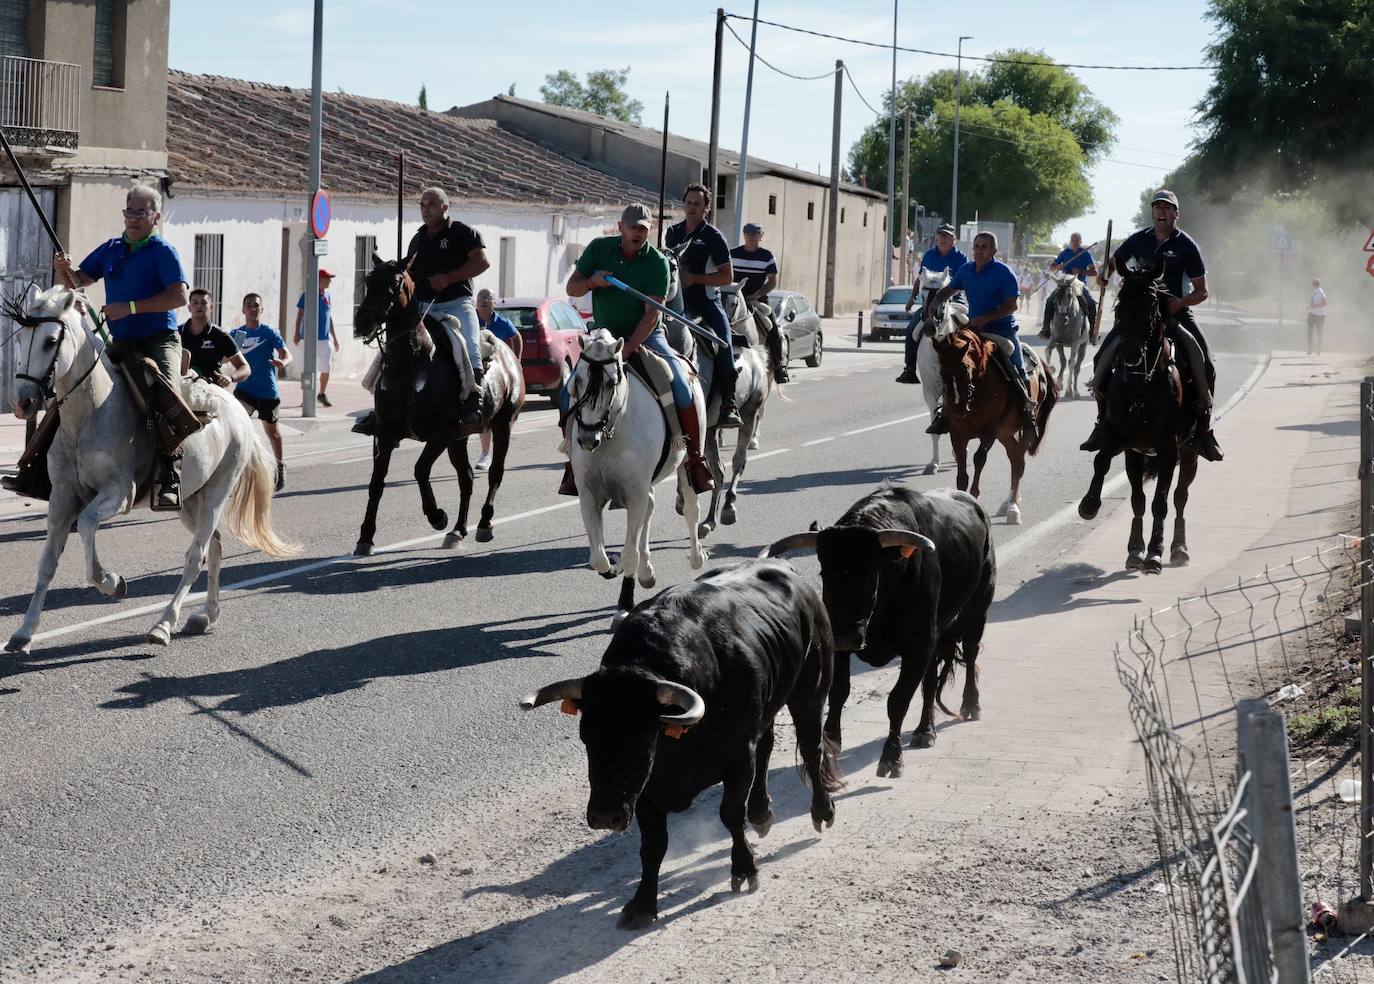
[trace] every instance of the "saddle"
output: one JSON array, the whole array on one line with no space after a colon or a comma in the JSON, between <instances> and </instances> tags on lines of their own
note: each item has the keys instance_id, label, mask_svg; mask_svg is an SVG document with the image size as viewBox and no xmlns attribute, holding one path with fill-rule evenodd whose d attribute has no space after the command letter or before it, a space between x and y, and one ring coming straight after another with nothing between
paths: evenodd
<instances>
[{"instance_id":1,"label":"saddle","mask_svg":"<svg viewBox=\"0 0 1374 984\"><path fill-rule=\"evenodd\" d=\"M628 360L626 368L641 380L657 401L663 414L669 435L673 437L681 437L681 426L672 392L672 372L664 357L641 346Z\"/></svg>"},{"instance_id":2,"label":"saddle","mask_svg":"<svg viewBox=\"0 0 1374 984\"><path fill-rule=\"evenodd\" d=\"M107 351L111 359L120 370L129 386L135 403L145 416L148 430L153 434L157 444L164 453L174 456L178 454L185 439L202 428L203 422L186 399L184 391L189 385L195 387L195 381L183 379L176 389L166 380L155 362L145 357L132 358L116 344ZM214 401L202 392L197 399L209 419L208 412Z\"/></svg>"}]
</instances>

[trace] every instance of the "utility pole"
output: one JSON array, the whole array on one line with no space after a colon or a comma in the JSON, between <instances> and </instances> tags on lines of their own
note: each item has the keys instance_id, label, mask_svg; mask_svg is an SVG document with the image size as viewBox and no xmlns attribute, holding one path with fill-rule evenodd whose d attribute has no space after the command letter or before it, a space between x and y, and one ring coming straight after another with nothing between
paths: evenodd
<instances>
[{"instance_id":1,"label":"utility pole","mask_svg":"<svg viewBox=\"0 0 1374 984\"><path fill-rule=\"evenodd\" d=\"M892 274L892 250L891 235L894 230L895 168L896 100L897 21L899 0L894 0L892 61L889 124L889 147L887 173L888 177L888 193L886 229L884 235L885 243L884 288L893 283Z\"/></svg>"},{"instance_id":2,"label":"utility pole","mask_svg":"<svg viewBox=\"0 0 1374 984\"><path fill-rule=\"evenodd\" d=\"M660 184L658 205L657 232L657 244L659 248L663 248L664 227L666 222L665 204L669 125L669 113L670 93L665 92L662 144L660 168ZM711 206L709 199L706 205ZM714 188L710 193L714 196Z\"/></svg>"},{"instance_id":3,"label":"utility pole","mask_svg":"<svg viewBox=\"0 0 1374 984\"><path fill-rule=\"evenodd\" d=\"M900 272L902 281L905 282L910 268L907 245L907 239L910 209L910 156L911 134L911 114L909 106L905 111L904 124L903 180L902 207L900 230L901 240L900 256L901 268Z\"/></svg>"},{"instance_id":4,"label":"utility pole","mask_svg":"<svg viewBox=\"0 0 1374 984\"><path fill-rule=\"evenodd\" d=\"M713 80L710 132L710 139L708 155L708 184L710 189L711 201L707 204L713 206L715 197L718 192L718 159L722 66L723 37L725 22L725 11L718 7L716 14Z\"/></svg>"},{"instance_id":5,"label":"utility pole","mask_svg":"<svg viewBox=\"0 0 1374 984\"><path fill-rule=\"evenodd\" d=\"M302 417L313 418L316 414L318 314L319 310L319 259L315 251L315 238L312 233L307 259L304 291L302 345L303 364L302 379ZM315 0L314 9L309 167L310 206L312 210L321 184L322 105L321 82L323 0Z\"/></svg>"},{"instance_id":6,"label":"utility pole","mask_svg":"<svg viewBox=\"0 0 1374 984\"><path fill-rule=\"evenodd\" d=\"M954 132L951 217L950 222L955 230L955 238L957 244L959 231L958 220L958 198L960 109L962 76L961 71L962 41L972 39L972 36L960 36L958 40L958 48L956 66L956 110Z\"/></svg>"},{"instance_id":7,"label":"utility pole","mask_svg":"<svg viewBox=\"0 0 1374 984\"><path fill-rule=\"evenodd\" d=\"M755 0L753 10L743 121L743 128L735 203L732 244L741 242L747 167L748 140L758 21L759 0ZM713 197L716 189L712 189Z\"/></svg>"},{"instance_id":8,"label":"utility pole","mask_svg":"<svg viewBox=\"0 0 1374 984\"><path fill-rule=\"evenodd\" d=\"M835 83L832 128L832 149L828 216L827 220L825 294L823 302L824 317L835 317L835 304L838 204L840 166L840 140L842 97L842 82L844 63L838 59L835 64Z\"/></svg>"}]
</instances>

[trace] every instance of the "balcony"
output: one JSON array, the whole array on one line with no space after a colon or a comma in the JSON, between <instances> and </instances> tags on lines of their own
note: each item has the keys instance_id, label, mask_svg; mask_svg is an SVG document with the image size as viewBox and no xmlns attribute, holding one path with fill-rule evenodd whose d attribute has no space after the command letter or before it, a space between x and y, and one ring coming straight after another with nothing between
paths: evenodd
<instances>
[{"instance_id":1,"label":"balcony","mask_svg":"<svg viewBox=\"0 0 1374 984\"><path fill-rule=\"evenodd\" d=\"M80 65L40 60L14 56L4 56L0 61L0 124L15 150L48 156L63 156L77 153L78 146L82 70Z\"/></svg>"}]
</instances>

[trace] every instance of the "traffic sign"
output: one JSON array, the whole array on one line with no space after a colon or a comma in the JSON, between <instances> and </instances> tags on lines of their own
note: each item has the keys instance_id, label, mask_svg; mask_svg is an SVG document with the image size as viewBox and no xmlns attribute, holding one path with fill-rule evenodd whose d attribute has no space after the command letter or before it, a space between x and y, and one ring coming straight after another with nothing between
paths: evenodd
<instances>
[{"instance_id":1,"label":"traffic sign","mask_svg":"<svg viewBox=\"0 0 1374 984\"><path fill-rule=\"evenodd\" d=\"M1374 277L1374 256L1371 256L1367 263L1366 268L1367 273L1372 277Z\"/></svg>"},{"instance_id":2,"label":"traffic sign","mask_svg":"<svg viewBox=\"0 0 1374 984\"><path fill-rule=\"evenodd\" d=\"M1292 235L1282 227L1276 227L1273 234L1272 251L1279 254L1287 254L1293 252L1293 244Z\"/></svg>"},{"instance_id":3,"label":"traffic sign","mask_svg":"<svg viewBox=\"0 0 1374 984\"><path fill-rule=\"evenodd\" d=\"M311 230L315 237L322 238L326 236L331 221L332 211L330 197L326 191L319 189L312 198L310 213Z\"/></svg>"},{"instance_id":4,"label":"traffic sign","mask_svg":"<svg viewBox=\"0 0 1374 984\"><path fill-rule=\"evenodd\" d=\"M1374 230L1372 230L1363 248L1364 252L1374 253Z\"/></svg>"}]
</instances>

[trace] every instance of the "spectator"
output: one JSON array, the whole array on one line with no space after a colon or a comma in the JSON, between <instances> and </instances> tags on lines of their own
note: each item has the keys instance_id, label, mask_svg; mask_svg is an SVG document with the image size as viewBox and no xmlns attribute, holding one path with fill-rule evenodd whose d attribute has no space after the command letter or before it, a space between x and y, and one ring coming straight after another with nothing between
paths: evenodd
<instances>
[{"instance_id":1,"label":"spectator","mask_svg":"<svg viewBox=\"0 0 1374 984\"><path fill-rule=\"evenodd\" d=\"M332 302L328 290L333 278L333 273L323 268L319 269L318 333L316 369L319 378L318 391L318 402L325 407L333 407L327 395L327 389L332 363L332 354L339 351L340 347L332 316ZM298 300L293 343L301 345L304 319L304 293Z\"/></svg>"},{"instance_id":2,"label":"spectator","mask_svg":"<svg viewBox=\"0 0 1374 984\"><path fill-rule=\"evenodd\" d=\"M518 362L521 358L523 350L523 339L512 323L502 315L495 313L493 293L488 289L484 288L477 292L475 306L480 326L511 347ZM483 428L480 437L481 453L475 465L475 470L485 470L490 462L491 434L489 428Z\"/></svg>"},{"instance_id":3,"label":"spectator","mask_svg":"<svg viewBox=\"0 0 1374 984\"><path fill-rule=\"evenodd\" d=\"M286 367L292 360L282 337L276 329L260 322L262 300L260 295L254 292L245 295L242 308L245 324L230 334L250 366L250 376L235 389L235 395L251 415L256 412L262 423L277 462L275 490L280 491L284 486L285 466L280 432L278 426L280 398L276 371Z\"/></svg>"},{"instance_id":4,"label":"spectator","mask_svg":"<svg viewBox=\"0 0 1374 984\"><path fill-rule=\"evenodd\" d=\"M1321 355L1324 326L1327 314L1327 296L1318 278L1313 278L1312 283L1313 288L1307 310L1307 355Z\"/></svg>"},{"instance_id":5,"label":"spectator","mask_svg":"<svg viewBox=\"0 0 1374 984\"><path fill-rule=\"evenodd\" d=\"M210 382L225 388L248 378L251 369L231 337L219 326L211 323L209 317L210 300L208 291L201 287L191 290L188 306L192 317L180 327L182 346L182 375L192 372ZM229 374L220 370L227 361L230 366Z\"/></svg>"}]
</instances>

